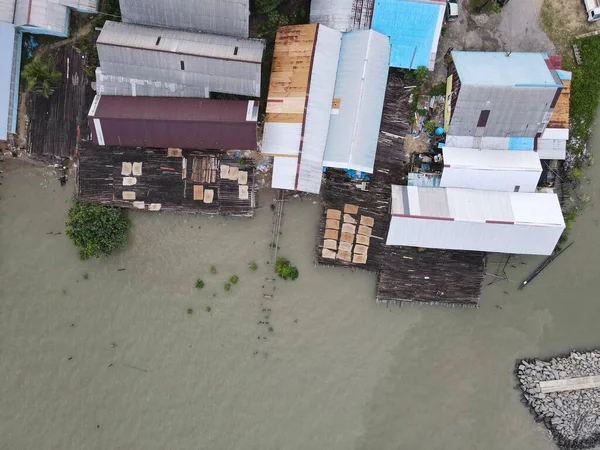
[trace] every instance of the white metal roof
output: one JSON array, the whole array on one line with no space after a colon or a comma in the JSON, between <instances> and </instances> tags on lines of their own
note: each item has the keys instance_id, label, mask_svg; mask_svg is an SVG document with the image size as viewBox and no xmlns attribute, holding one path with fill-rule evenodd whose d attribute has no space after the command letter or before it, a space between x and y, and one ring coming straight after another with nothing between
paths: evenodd
<instances>
[{"instance_id":1,"label":"white metal roof","mask_svg":"<svg viewBox=\"0 0 600 450\"><path fill-rule=\"evenodd\" d=\"M329 127L334 90L341 43L341 33L319 24L318 29L309 84L307 93L308 99L301 122L266 122L264 127L262 149L263 153L275 155L273 170L272 187L280 189L290 189L319 194L322 177L323 160Z\"/></svg>"},{"instance_id":2,"label":"white metal roof","mask_svg":"<svg viewBox=\"0 0 600 450\"><path fill-rule=\"evenodd\" d=\"M249 19L249 0L120 0L121 13L124 22L163 27L183 29L240 37L248 37Z\"/></svg>"},{"instance_id":3,"label":"white metal roof","mask_svg":"<svg viewBox=\"0 0 600 450\"><path fill-rule=\"evenodd\" d=\"M0 22L14 23L13 22L15 6L15 0L0 0Z\"/></svg>"},{"instance_id":4,"label":"white metal roof","mask_svg":"<svg viewBox=\"0 0 600 450\"><path fill-rule=\"evenodd\" d=\"M527 170L541 171L541 164L538 156L535 152L523 151L497 150L485 150L470 148L461 148L445 146L443 149L444 165L449 167L475 168L501 171L506 170L514 171L519 170Z\"/></svg>"},{"instance_id":5,"label":"white metal roof","mask_svg":"<svg viewBox=\"0 0 600 450\"><path fill-rule=\"evenodd\" d=\"M339 101L339 109L332 110L326 147L322 166L352 169L373 174L374 164L385 94L389 65L390 46L388 37L371 30L361 30L344 33L342 37L342 43L335 87L334 102Z\"/></svg>"},{"instance_id":6,"label":"white metal roof","mask_svg":"<svg viewBox=\"0 0 600 450\"><path fill-rule=\"evenodd\" d=\"M562 160L566 159L566 148L569 137L569 128L547 128L542 135L537 141L537 151L540 159L551 160Z\"/></svg>"},{"instance_id":7,"label":"white metal roof","mask_svg":"<svg viewBox=\"0 0 600 450\"><path fill-rule=\"evenodd\" d=\"M96 43L101 44L126 47L169 53L175 53L207 57L232 61L249 62L261 64L264 45L264 41L256 39L245 39L226 36L158 28L107 21L104 26Z\"/></svg>"},{"instance_id":8,"label":"white metal roof","mask_svg":"<svg viewBox=\"0 0 600 450\"><path fill-rule=\"evenodd\" d=\"M449 188L423 188L408 186L392 186L392 219L388 235L387 244L419 247L524 254L551 254L565 226L558 198L555 194L502 192Z\"/></svg>"},{"instance_id":9,"label":"white metal roof","mask_svg":"<svg viewBox=\"0 0 600 450\"><path fill-rule=\"evenodd\" d=\"M60 4L79 11L92 13L97 12L98 0L60 0Z\"/></svg>"}]
</instances>

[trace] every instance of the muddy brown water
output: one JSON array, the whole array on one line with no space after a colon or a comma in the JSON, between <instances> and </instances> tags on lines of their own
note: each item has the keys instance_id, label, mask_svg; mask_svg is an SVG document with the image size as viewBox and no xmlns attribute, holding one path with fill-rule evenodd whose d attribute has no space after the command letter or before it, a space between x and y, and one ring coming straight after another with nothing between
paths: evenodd
<instances>
[{"instance_id":1,"label":"muddy brown water","mask_svg":"<svg viewBox=\"0 0 600 450\"><path fill-rule=\"evenodd\" d=\"M262 449L457 449L554 449L549 436L520 403L512 372L518 357L545 357L600 344L598 318L600 194L596 182L585 186L593 201L571 232L575 244L522 292L515 287L542 258L522 257L506 269L509 279L486 287L479 309L388 308L374 304L375 276L365 273L311 267L319 205L309 198L286 204L280 252L299 266L300 277L296 282L266 281L273 276L269 261L272 217L269 192L264 193L253 221L165 214L131 213L133 227L128 248L107 259L80 262L63 231L73 185L61 189L53 170L10 159L0 165L4 172L0 196L0 449ZM222 287L233 274L241 280L227 292ZM600 179L600 164L589 169L589 179ZM197 277L206 281L203 290L193 288ZM255 260L260 269L252 273L246 265ZM600 151L600 136L596 136L595 148ZM217 275L210 274L210 265L217 267Z\"/></svg>"}]
</instances>

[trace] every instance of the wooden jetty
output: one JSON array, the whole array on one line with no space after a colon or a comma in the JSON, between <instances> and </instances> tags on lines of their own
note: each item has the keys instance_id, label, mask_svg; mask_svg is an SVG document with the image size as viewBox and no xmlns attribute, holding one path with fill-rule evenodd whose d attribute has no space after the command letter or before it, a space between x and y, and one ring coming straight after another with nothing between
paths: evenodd
<instances>
[{"instance_id":1,"label":"wooden jetty","mask_svg":"<svg viewBox=\"0 0 600 450\"><path fill-rule=\"evenodd\" d=\"M392 246L385 246L390 219L391 184L405 184L409 166L409 156L404 149L404 137L410 133L410 89L403 89L409 85L398 72L392 70L389 76L374 170L367 183L350 179L342 169L328 169L325 175L325 184L322 190L324 208L319 224L316 251L316 264L320 266L343 267L378 273L377 301L381 303L404 305L409 304L435 304L467 306L476 306L479 299L484 278L485 254L481 252L455 251ZM343 226L355 219L359 226L362 216L372 219L366 258L354 258L354 254L331 258L330 248L332 239L338 247L344 242L353 245L365 245L358 242L358 229L353 236L353 242L345 242ZM334 223L333 211L340 211L339 224ZM348 213L348 207L355 208L356 214ZM338 225L338 233L332 233Z\"/></svg>"}]
</instances>

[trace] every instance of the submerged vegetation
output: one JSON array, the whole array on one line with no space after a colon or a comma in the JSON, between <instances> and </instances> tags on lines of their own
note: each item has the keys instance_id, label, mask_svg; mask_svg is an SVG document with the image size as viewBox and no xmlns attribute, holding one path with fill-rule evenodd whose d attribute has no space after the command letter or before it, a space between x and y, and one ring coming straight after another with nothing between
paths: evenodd
<instances>
[{"instance_id":1,"label":"submerged vegetation","mask_svg":"<svg viewBox=\"0 0 600 450\"><path fill-rule=\"evenodd\" d=\"M108 256L115 250L125 247L130 224L123 214L120 208L100 205L75 202L69 210L66 225L66 234L79 249L79 258L85 260L95 257Z\"/></svg>"},{"instance_id":2,"label":"submerged vegetation","mask_svg":"<svg viewBox=\"0 0 600 450\"><path fill-rule=\"evenodd\" d=\"M298 269L290 263L290 261L282 257L279 257L275 265L274 269L277 275L281 278L285 280L294 280L298 278L299 274Z\"/></svg>"},{"instance_id":3,"label":"submerged vegetation","mask_svg":"<svg viewBox=\"0 0 600 450\"><path fill-rule=\"evenodd\" d=\"M195 285L195 286L197 289L201 289L204 288L205 285L203 280L199 279L197 279Z\"/></svg>"}]
</instances>

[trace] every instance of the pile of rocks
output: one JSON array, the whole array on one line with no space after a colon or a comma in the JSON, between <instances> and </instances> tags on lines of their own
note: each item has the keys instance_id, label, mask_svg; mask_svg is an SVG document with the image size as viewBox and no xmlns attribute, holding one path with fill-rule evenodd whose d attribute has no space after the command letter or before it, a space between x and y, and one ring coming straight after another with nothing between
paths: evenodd
<instances>
[{"instance_id":1,"label":"pile of rocks","mask_svg":"<svg viewBox=\"0 0 600 450\"><path fill-rule=\"evenodd\" d=\"M528 406L539 422L544 422L561 448L574 449L583 449L590 448L600 445L600 389L597 388L545 393L541 392L540 381L558 380L581 377L600 375L600 350L590 352L572 352L569 356L554 358L548 361L538 360L523 360L517 363L516 374L523 396L522 402Z\"/></svg>"}]
</instances>

